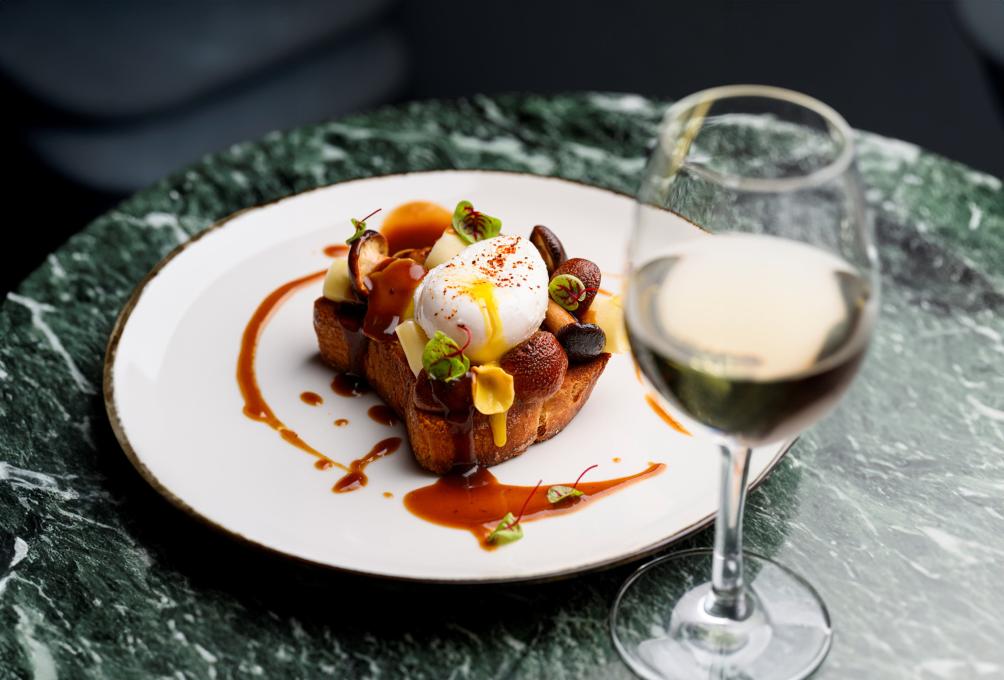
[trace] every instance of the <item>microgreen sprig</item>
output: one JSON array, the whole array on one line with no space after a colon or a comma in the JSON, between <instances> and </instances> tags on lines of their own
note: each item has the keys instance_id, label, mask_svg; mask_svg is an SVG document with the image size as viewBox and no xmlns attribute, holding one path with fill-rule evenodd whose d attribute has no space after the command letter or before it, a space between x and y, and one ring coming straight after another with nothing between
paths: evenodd
<instances>
[{"instance_id":1,"label":"microgreen sprig","mask_svg":"<svg viewBox=\"0 0 1004 680\"><path fill-rule=\"evenodd\" d=\"M551 279L548 286L548 292L551 299L568 311L575 311L581 302L592 292L596 292L599 288L589 288L577 277L571 274L559 274Z\"/></svg>"},{"instance_id":2,"label":"microgreen sprig","mask_svg":"<svg viewBox=\"0 0 1004 680\"><path fill-rule=\"evenodd\" d=\"M422 363L427 373L431 378L448 382L458 379L466 374L470 367L470 362L467 356L462 353L470 343L471 337L469 329L461 325L467 334L467 341L463 347L459 346L452 338L441 331L437 331L433 337L427 343L422 354Z\"/></svg>"},{"instance_id":3,"label":"microgreen sprig","mask_svg":"<svg viewBox=\"0 0 1004 680\"><path fill-rule=\"evenodd\" d=\"M346 240L346 244L350 245L360 237L367 227L365 222L383 209L379 208L360 220L354 218L350 218L351 223L355 230L354 234Z\"/></svg>"},{"instance_id":4,"label":"microgreen sprig","mask_svg":"<svg viewBox=\"0 0 1004 680\"><path fill-rule=\"evenodd\" d=\"M547 492L547 500L552 504L557 504L567 499L584 495L582 491L577 488L578 484L587 472L599 466L595 464L586 468L579 476L572 486L560 485L551 486Z\"/></svg>"},{"instance_id":5,"label":"microgreen sprig","mask_svg":"<svg viewBox=\"0 0 1004 680\"><path fill-rule=\"evenodd\" d=\"M527 507L531 499L542 484L542 480L540 480L526 497L518 515L514 517L511 512L507 513L485 540L492 545L502 545L519 540L523 537L523 531L520 522Z\"/></svg>"},{"instance_id":6,"label":"microgreen sprig","mask_svg":"<svg viewBox=\"0 0 1004 680\"><path fill-rule=\"evenodd\" d=\"M469 244L497 236L500 232L502 223L498 218L487 215L475 209L470 201L463 200L458 203L452 217L452 226L460 237Z\"/></svg>"}]
</instances>

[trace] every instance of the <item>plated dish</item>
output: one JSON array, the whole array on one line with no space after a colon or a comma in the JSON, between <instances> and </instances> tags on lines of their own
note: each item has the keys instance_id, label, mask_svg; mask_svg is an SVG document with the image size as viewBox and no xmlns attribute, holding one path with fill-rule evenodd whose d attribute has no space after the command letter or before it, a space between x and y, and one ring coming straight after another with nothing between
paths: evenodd
<instances>
[{"instance_id":1,"label":"plated dish","mask_svg":"<svg viewBox=\"0 0 1004 680\"><path fill-rule=\"evenodd\" d=\"M589 398L612 353L628 350L619 297L601 288L602 272L590 259L568 257L559 236L543 225L534 226L528 238L502 232L502 221L477 209L464 199L451 211L429 201L411 201L392 209L378 232L367 227L365 220L350 219L354 230L343 253L333 246L334 260L324 280L323 295L315 301L313 320L322 359L345 379L370 386L405 424L412 452L421 468L448 478L406 495L404 506L416 516L444 526L469 529L488 550L523 538L522 521L573 511L592 499L663 471L664 464L653 464L641 474L605 482L579 485L591 465L574 483L504 490L487 468L523 454L533 444L553 438L569 424ZM389 449L385 443L372 455L359 459L335 486L336 493L356 490L367 483L363 468Z\"/></svg>"},{"instance_id":2,"label":"plated dish","mask_svg":"<svg viewBox=\"0 0 1004 680\"><path fill-rule=\"evenodd\" d=\"M222 530L268 549L329 566L390 577L458 582L551 578L640 556L707 523L715 506L717 452L676 429L635 375L618 320L619 272L632 201L617 194L558 180L495 172L438 172L375 178L328 187L237 214L160 264L127 305L109 344L105 389L111 421L127 454L146 479L173 502ZM780 447L755 452L751 479L757 483L785 451ZM680 219L681 239L695 228Z\"/></svg>"}]
</instances>

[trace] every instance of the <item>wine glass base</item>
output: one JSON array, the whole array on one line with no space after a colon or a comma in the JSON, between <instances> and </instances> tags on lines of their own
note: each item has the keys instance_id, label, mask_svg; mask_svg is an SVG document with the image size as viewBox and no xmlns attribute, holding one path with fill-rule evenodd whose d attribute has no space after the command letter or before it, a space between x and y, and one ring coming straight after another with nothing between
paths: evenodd
<instances>
[{"instance_id":1,"label":"wine glass base","mask_svg":"<svg viewBox=\"0 0 1004 680\"><path fill-rule=\"evenodd\" d=\"M738 622L712 615L705 608L711 584L702 582L712 571L712 550L700 549L674 553L648 563L631 576L617 595L610 621L613 642L623 659L640 677L658 679L695 679L792 680L807 677L821 664L830 648L832 632L828 611L816 591L798 575L764 557L744 552L745 572L749 606L746 618Z\"/></svg>"}]
</instances>

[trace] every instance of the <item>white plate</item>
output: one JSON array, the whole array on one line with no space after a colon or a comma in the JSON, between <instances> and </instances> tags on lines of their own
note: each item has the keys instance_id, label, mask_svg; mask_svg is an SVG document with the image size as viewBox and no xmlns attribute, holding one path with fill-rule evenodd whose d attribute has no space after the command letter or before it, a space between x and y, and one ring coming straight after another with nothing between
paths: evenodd
<instances>
[{"instance_id":1,"label":"white plate","mask_svg":"<svg viewBox=\"0 0 1004 680\"><path fill-rule=\"evenodd\" d=\"M405 494L436 479L416 466L407 447L368 466L369 485L353 493L331 493L340 470L317 471L313 458L281 440L273 430L244 416L236 378L236 362L245 325L263 298L283 283L328 266L322 247L345 240L349 218L418 198L451 206L463 198L502 218L505 232L526 235L534 224L547 224L561 237L570 255L589 258L609 274L621 271L633 205L629 197L562 180L499 172L447 171L378 177L329 186L236 214L166 258L138 288L113 331L105 368L105 393L110 419L124 450L145 479L173 503L225 532L262 547L314 563L379 576L427 581L480 582L553 578L637 558L708 524L716 507L719 455L713 445L672 431L648 407L628 356L613 356L588 403L562 434L491 470L504 483L534 485L539 478L554 483L571 480L588 465L599 464L586 480L620 477L643 470L650 461L666 463L666 471L564 515L526 524L524 539L488 553L469 532L432 525L410 514L401 503ZM301 289L279 308L262 333L256 363L261 388L277 416L309 443L346 465L384 437L404 433L404 428L379 425L365 415L377 397L343 398L330 390L332 371L319 362L312 322L312 303L321 290L319 283ZM756 484L781 459L785 446L755 451L749 478ZM324 396L324 404L312 407L299 400L306 389ZM683 236L695 228L681 220L675 226ZM335 418L348 418L349 426L334 427ZM612 275L603 286L618 286Z\"/></svg>"}]
</instances>

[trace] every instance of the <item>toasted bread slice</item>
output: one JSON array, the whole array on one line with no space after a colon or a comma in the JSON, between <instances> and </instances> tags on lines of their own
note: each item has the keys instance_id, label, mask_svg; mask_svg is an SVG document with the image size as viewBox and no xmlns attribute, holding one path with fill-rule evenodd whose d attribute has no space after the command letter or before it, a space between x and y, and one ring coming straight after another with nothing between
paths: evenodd
<instances>
[{"instance_id":1,"label":"toasted bread slice","mask_svg":"<svg viewBox=\"0 0 1004 680\"><path fill-rule=\"evenodd\" d=\"M398 342L381 343L365 340L361 347L352 347L350 343L359 341L359 337L344 330L337 317L337 303L321 297L314 302L314 324L322 359L336 370L346 372L352 369L353 351L358 353L363 376L379 396L396 411L406 425L414 455L423 468L439 474L449 472L454 463L456 453L450 424L443 416L416 408L414 394L416 379ZM474 450L478 463L485 466L494 465L519 455L535 442L547 440L560 432L575 416L588 399L610 356L603 354L589 361L569 365L560 389L551 397L541 400L517 400L507 413L507 442L500 448L494 444L488 417L478 412L474 413Z\"/></svg>"}]
</instances>

